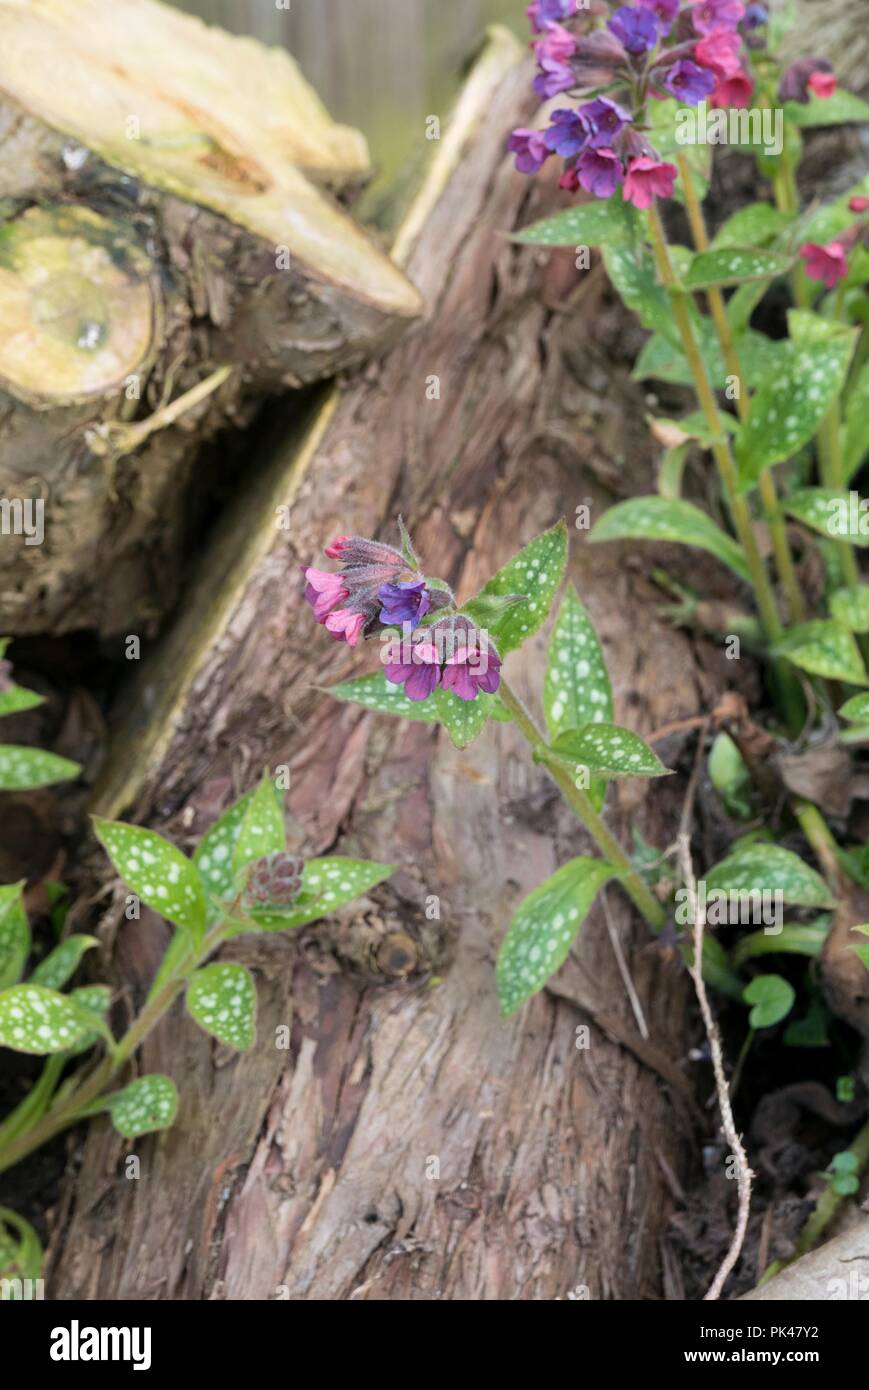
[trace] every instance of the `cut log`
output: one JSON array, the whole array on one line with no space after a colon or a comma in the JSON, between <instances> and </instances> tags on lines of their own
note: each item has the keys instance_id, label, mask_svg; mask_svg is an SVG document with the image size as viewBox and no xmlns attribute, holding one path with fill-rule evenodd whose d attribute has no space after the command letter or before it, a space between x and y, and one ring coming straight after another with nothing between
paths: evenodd
<instances>
[{"instance_id":1,"label":"cut log","mask_svg":"<svg viewBox=\"0 0 869 1390\"><path fill-rule=\"evenodd\" d=\"M407 277L315 180L347 185L368 167L363 137L331 122L288 55L212 30L152 0L85 0L80 6L0 0L0 302L0 496L44 502L45 543L37 547L13 537L0 556L0 588L5 594L0 630L23 633L94 628L106 635L151 632L177 594L188 484L203 440L249 419L264 394L311 383L357 365L392 342L421 309L420 296ZM169 428L160 412L172 402Z\"/></svg>"},{"instance_id":2,"label":"cut log","mask_svg":"<svg viewBox=\"0 0 869 1390\"><path fill-rule=\"evenodd\" d=\"M403 865L372 899L298 937L236 940L230 953L254 968L259 986L259 1044L227 1063L181 1014L168 1017L145 1045L142 1066L177 1075L182 1095L178 1123L164 1138L137 1143L142 1177L126 1182L118 1137L98 1121L67 1191L69 1218L54 1245L50 1283L57 1298L530 1299L659 1297L666 1289L666 1221L693 1124L687 1053L688 979L613 889L607 906L647 1018L649 1041L640 1038L600 907L554 985L508 1023L498 1017L493 960L513 909L560 861L589 847L510 725L494 724L463 754L430 726L396 724L314 691L371 663L314 632L300 595L298 566L338 532L393 536L395 512L403 510L428 568L469 594L525 540L583 502L602 507L609 497L597 476L629 456L635 485L651 462L641 394L611 362L629 321L563 258L513 246L502 233L551 209L559 193L527 184L504 155L504 131L528 119L529 72L516 42L501 31L489 44L397 244L429 304L424 320L372 375L323 401L308 429L278 450L269 479L218 540L195 589L201 597L121 704L128 720L96 799L98 811L155 824L185 846L265 764L291 766L290 838L309 855L336 845ZM695 711L715 694L711 671L701 675L688 640L656 619L654 589L617 549L575 546L570 569L604 639L620 716L642 733ZM644 787L625 784L609 808L614 831L624 835L628 813L654 844L672 843L683 790L674 776L647 802ZM166 939L158 921L119 924L114 967L136 997L146 988ZM527 696L540 687L544 644L536 639L510 658L510 676ZM572 293L596 295L594 337L576 341L585 317L550 312ZM275 1048L276 1027L291 1026L291 1050ZM290 507L290 531L280 527L275 507ZM590 1026L590 1048L580 1047L579 1025ZM428 920L426 902L438 901L441 919Z\"/></svg>"}]
</instances>

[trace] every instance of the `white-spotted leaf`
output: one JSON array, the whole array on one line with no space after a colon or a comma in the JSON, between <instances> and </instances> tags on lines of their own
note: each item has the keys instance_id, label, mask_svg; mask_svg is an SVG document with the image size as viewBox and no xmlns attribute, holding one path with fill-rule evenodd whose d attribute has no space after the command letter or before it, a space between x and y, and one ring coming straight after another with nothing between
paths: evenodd
<instances>
[{"instance_id":1,"label":"white-spotted leaf","mask_svg":"<svg viewBox=\"0 0 869 1390\"><path fill-rule=\"evenodd\" d=\"M88 1050L102 1039L109 1041L111 1037L106 1020L111 999L111 991L107 985L92 985L77 988L71 991L70 997L78 1008L93 1016L95 1025L92 1031L86 1035L70 1049L70 1055L74 1056Z\"/></svg>"},{"instance_id":2,"label":"white-spotted leaf","mask_svg":"<svg viewBox=\"0 0 869 1390\"><path fill-rule=\"evenodd\" d=\"M613 707L611 686L601 646L593 625L574 587L570 585L566 591L550 639L544 685L544 711L548 729L553 738L565 730L592 723L606 723L612 721Z\"/></svg>"},{"instance_id":3,"label":"white-spotted leaf","mask_svg":"<svg viewBox=\"0 0 869 1390\"><path fill-rule=\"evenodd\" d=\"M831 594L829 602L831 617L852 631L860 633L869 633L869 585L859 584L840 588Z\"/></svg>"},{"instance_id":4,"label":"white-spotted leaf","mask_svg":"<svg viewBox=\"0 0 869 1390\"><path fill-rule=\"evenodd\" d=\"M741 488L748 489L755 485L764 469L790 457L813 437L833 403L842 393L856 338L856 330L825 341L802 344L778 343L779 353L776 363L764 377L752 399L748 418L736 435L735 448Z\"/></svg>"},{"instance_id":5,"label":"white-spotted leaf","mask_svg":"<svg viewBox=\"0 0 869 1390\"><path fill-rule=\"evenodd\" d=\"M72 1047L92 1030L93 1024L86 1012L78 1007L72 998L41 985L27 983L14 985L0 994L0 1045L17 1051L40 1055L62 1052Z\"/></svg>"},{"instance_id":6,"label":"white-spotted leaf","mask_svg":"<svg viewBox=\"0 0 869 1390\"><path fill-rule=\"evenodd\" d=\"M860 370L856 380L849 390L845 412L844 466L846 479L850 479L861 465L869 449L869 361L866 361Z\"/></svg>"},{"instance_id":7,"label":"white-spotted leaf","mask_svg":"<svg viewBox=\"0 0 869 1390\"><path fill-rule=\"evenodd\" d=\"M670 772L660 761L654 751L639 735L628 729L609 723L599 723L565 731L552 741L550 748L559 760L580 767L605 778L648 777L668 776Z\"/></svg>"},{"instance_id":8,"label":"white-spotted leaf","mask_svg":"<svg viewBox=\"0 0 869 1390\"><path fill-rule=\"evenodd\" d=\"M496 972L497 989L503 1016L509 1016L542 987L563 963L599 889L616 872L608 862L580 856L565 865L525 898L517 910L499 951Z\"/></svg>"},{"instance_id":9,"label":"white-spotted leaf","mask_svg":"<svg viewBox=\"0 0 869 1390\"><path fill-rule=\"evenodd\" d=\"M706 873L706 891L741 892L755 891L781 894L781 902L797 906L824 908L832 907L834 902L829 889L821 876L792 851L764 842L755 842L737 849Z\"/></svg>"},{"instance_id":10,"label":"white-spotted leaf","mask_svg":"<svg viewBox=\"0 0 869 1390\"><path fill-rule=\"evenodd\" d=\"M483 587L481 597L527 595L523 602L514 605L488 630L501 657L517 648L543 625L548 615L554 598L563 578L567 557L567 538L566 527L563 521L533 540Z\"/></svg>"},{"instance_id":11,"label":"white-spotted leaf","mask_svg":"<svg viewBox=\"0 0 869 1390\"><path fill-rule=\"evenodd\" d=\"M730 246L726 248L713 249L696 254L683 281L685 288L694 291L716 286L729 286L757 280L767 280L786 274L791 264L790 259L778 253L744 246Z\"/></svg>"},{"instance_id":12,"label":"white-spotted leaf","mask_svg":"<svg viewBox=\"0 0 869 1390\"><path fill-rule=\"evenodd\" d=\"M122 1090L107 1098L100 1105L100 1110L107 1110L116 1131L126 1138L132 1138L168 1128L173 1122L177 1113L178 1093L174 1082L167 1076L159 1074L149 1074L138 1079Z\"/></svg>"},{"instance_id":13,"label":"white-spotted leaf","mask_svg":"<svg viewBox=\"0 0 869 1390\"><path fill-rule=\"evenodd\" d=\"M757 246L773 240L788 224L791 219L790 215L775 208L769 203L761 202L749 205L736 211L721 225L712 242L712 250L730 247Z\"/></svg>"},{"instance_id":14,"label":"white-spotted leaf","mask_svg":"<svg viewBox=\"0 0 869 1390\"><path fill-rule=\"evenodd\" d=\"M804 525L828 538L837 539L846 539L858 547L869 547L869 502L861 502L857 495L822 487L811 487L795 490L782 503L786 512Z\"/></svg>"},{"instance_id":15,"label":"white-spotted leaf","mask_svg":"<svg viewBox=\"0 0 869 1390\"><path fill-rule=\"evenodd\" d=\"M0 717L20 712L38 706L44 702L44 698L36 693L13 684L8 688L0 691Z\"/></svg>"},{"instance_id":16,"label":"white-spotted leaf","mask_svg":"<svg viewBox=\"0 0 869 1390\"><path fill-rule=\"evenodd\" d=\"M277 797L274 782L265 773L247 805L234 850L232 865L234 875L253 861L284 850L286 846L286 835L282 808Z\"/></svg>"},{"instance_id":17,"label":"white-spotted leaf","mask_svg":"<svg viewBox=\"0 0 869 1390\"><path fill-rule=\"evenodd\" d=\"M411 701L405 694L402 686L389 684L381 671L329 687L328 693L340 701L360 704L368 709L417 722L436 723L440 721L432 698L423 701Z\"/></svg>"},{"instance_id":18,"label":"white-spotted leaf","mask_svg":"<svg viewBox=\"0 0 869 1390\"><path fill-rule=\"evenodd\" d=\"M144 903L198 939L202 936L206 920L206 903L204 885L197 867L175 846L157 833L143 827L95 818L94 823L96 833L121 877Z\"/></svg>"},{"instance_id":19,"label":"white-spotted leaf","mask_svg":"<svg viewBox=\"0 0 869 1390\"><path fill-rule=\"evenodd\" d=\"M698 508L687 501L651 496L646 496L619 503L608 509L592 529L588 538L590 542L605 542L626 539L640 539L681 543L702 549L716 556L741 579L749 579L748 568L740 546Z\"/></svg>"},{"instance_id":20,"label":"white-spotted leaf","mask_svg":"<svg viewBox=\"0 0 869 1390\"><path fill-rule=\"evenodd\" d=\"M0 745L0 790L30 790L76 778L81 770L79 764L44 750L27 746Z\"/></svg>"},{"instance_id":21,"label":"white-spotted leaf","mask_svg":"<svg viewBox=\"0 0 869 1390\"><path fill-rule=\"evenodd\" d=\"M20 981L31 949L31 936L28 918L23 903L22 896L25 880L13 884L0 886L0 991Z\"/></svg>"},{"instance_id":22,"label":"white-spotted leaf","mask_svg":"<svg viewBox=\"0 0 869 1390\"><path fill-rule=\"evenodd\" d=\"M865 667L853 633L839 621L818 619L790 628L773 649L774 654L784 656L788 661L811 674L859 685L867 684Z\"/></svg>"},{"instance_id":23,"label":"white-spotted leaf","mask_svg":"<svg viewBox=\"0 0 869 1390\"><path fill-rule=\"evenodd\" d=\"M840 716L852 722L862 724L869 724L869 693L854 695L839 709Z\"/></svg>"},{"instance_id":24,"label":"white-spotted leaf","mask_svg":"<svg viewBox=\"0 0 869 1390\"><path fill-rule=\"evenodd\" d=\"M481 691L473 701L466 701L459 698L453 691L439 687L434 692L433 701L440 721L446 729L455 747L463 749L476 739L484 727L488 717L490 697Z\"/></svg>"},{"instance_id":25,"label":"white-spotted leaf","mask_svg":"<svg viewBox=\"0 0 869 1390\"><path fill-rule=\"evenodd\" d=\"M190 978L186 993L187 1011L204 1030L235 1050L244 1051L253 1044L255 1032L256 993L253 979L249 970L234 962L218 962L199 969Z\"/></svg>"},{"instance_id":26,"label":"white-spotted leaf","mask_svg":"<svg viewBox=\"0 0 869 1390\"><path fill-rule=\"evenodd\" d=\"M35 969L30 978L32 983L40 984L52 989L60 989L73 975L86 951L100 945L95 937L79 934L67 938L51 951Z\"/></svg>"},{"instance_id":27,"label":"white-spotted leaf","mask_svg":"<svg viewBox=\"0 0 869 1390\"><path fill-rule=\"evenodd\" d=\"M248 807L254 795L252 791L245 794L225 811L203 836L193 855L193 862L200 874L209 894L216 898L227 898L232 896L234 883L232 866L235 849ZM217 916L216 909L209 915Z\"/></svg>"},{"instance_id":28,"label":"white-spotted leaf","mask_svg":"<svg viewBox=\"0 0 869 1390\"><path fill-rule=\"evenodd\" d=\"M562 246L566 247L612 245L635 239L640 223L634 208L618 197L607 200L573 207L533 224L512 236L512 240L522 243L555 247Z\"/></svg>"}]
</instances>

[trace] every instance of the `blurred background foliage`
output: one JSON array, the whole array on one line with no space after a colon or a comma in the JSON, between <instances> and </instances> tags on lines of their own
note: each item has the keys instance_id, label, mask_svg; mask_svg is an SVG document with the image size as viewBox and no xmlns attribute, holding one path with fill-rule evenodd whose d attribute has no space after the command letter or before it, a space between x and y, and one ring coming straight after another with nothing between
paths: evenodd
<instances>
[{"instance_id":1,"label":"blurred background foliage","mask_svg":"<svg viewBox=\"0 0 869 1390\"><path fill-rule=\"evenodd\" d=\"M288 47L335 118L360 128L368 138L377 175L359 213L387 223L392 220L385 191L425 153L425 122L428 115L446 116L468 61L489 22L504 22L525 38L528 31L524 0L289 0L290 9L278 9L275 0L174 0L175 6L235 33L252 35L267 43Z\"/></svg>"}]
</instances>

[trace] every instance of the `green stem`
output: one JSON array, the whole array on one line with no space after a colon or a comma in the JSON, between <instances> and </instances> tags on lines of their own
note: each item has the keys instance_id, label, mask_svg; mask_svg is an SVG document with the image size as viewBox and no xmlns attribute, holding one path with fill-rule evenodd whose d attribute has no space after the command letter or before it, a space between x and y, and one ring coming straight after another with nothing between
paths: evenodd
<instances>
[{"instance_id":1,"label":"green stem","mask_svg":"<svg viewBox=\"0 0 869 1390\"><path fill-rule=\"evenodd\" d=\"M63 1053L48 1057L38 1079L19 1105L8 1115L0 1127L0 1150L30 1125L40 1118L49 1104L65 1064Z\"/></svg>"},{"instance_id":2,"label":"green stem","mask_svg":"<svg viewBox=\"0 0 869 1390\"><path fill-rule=\"evenodd\" d=\"M789 545L786 525L780 506L773 474L769 468L764 468L759 479L760 497L766 521L769 527L777 569L785 593L792 623L805 621L806 612ZM737 379L738 391L736 402L740 420L744 423L749 416L750 400L746 380L742 370L723 296L718 287L711 287L705 292L728 373ZM708 231L690 165L682 153L677 158L689 222L695 246L700 253L709 249Z\"/></svg>"},{"instance_id":3,"label":"green stem","mask_svg":"<svg viewBox=\"0 0 869 1390\"><path fill-rule=\"evenodd\" d=\"M723 489L738 537L746 558L762 622L769 642L775 642L782 636L782 626L754 533L747 500L738 490L737 472L729 441L722 422L716 398L699 349L687 305L685 292L678 283L672 263L666 238L657 208L653 205L649 211L652 248L661 280L669 295L675 319L691 371L701 409L715 441L711 448L718 467Z\"/></svg>"},{"instance_id":4,"label":"green stem","mask_svg":"<svg viewBox=\"0 0 869 1390\"><path fill-rule=\"evenodd\" d=\"M501 700L511 715L517 727L532 748L603 855L619 872L619 880L644 918L656 932L664 925L666 915L663 907L642 879L596 810L584 790L576 787L574 779L566 768L546 759L546 739L523 702L502 677L499 693Z\"/></svg>"},{"instance_id":5,"label":"green stem","mask_svg":"<svg viewBox=\"0 0 869 1390\"><path fill-rule=\"evenodd\" d=\"M793 812L820 865L826 881L834 893L840 892L842 884L842 873L839 861L839 848L823 817L817 807L808 801L798 800L792 803Z\"/></svg>"}]
</instances>

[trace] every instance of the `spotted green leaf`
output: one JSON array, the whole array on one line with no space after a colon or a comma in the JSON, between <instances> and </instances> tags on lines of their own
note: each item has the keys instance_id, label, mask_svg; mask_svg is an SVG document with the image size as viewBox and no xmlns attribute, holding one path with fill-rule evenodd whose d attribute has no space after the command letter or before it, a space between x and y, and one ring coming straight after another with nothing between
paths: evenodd
<instances>
[{"instance_id":1,"label":"spotted green leaf","mask_svg":"<svg viewBox=\"0 0 869 1390\"><path fill-rule=\"evenodd\" d=\"M99 945L97 938L87 935L71 935L58 945L35 969L30 978L32 983L44 985L52 989L60 989L73 975L86 951Z\"/></svg>"},{"instance_id":2,"label":"spotted green leaf","mask_svg":"<svg viewBox=\"0 0 869 1390\"><path fill-rule=\"evenodd\" d=\"M781 1021L790 1011L795 1000L795 992L791 984L779 975L770 974L755 977L743 990L743 1001L753 1006L749 1015L750 1028L757 1029L773 1026Z\"/></svg>"},{"instance_id":3,"label":"spotted green leaf","mask_svg":"<svg viewBox=\"0 0 869 1390\"><path fill-rule=\"evenodd\" d=\"M5 690L0 690L0 717L20 712L38 706L44 702L44 698L36 693L22 687L13 685Z\"/></svg>"},{"instance_id":4,"label":"spotted green leaf","mask_svg":"<svg viewBox=\"0 0 869 1390\"><path fill-rule=\"evenodd\" d=\"M0 886L0 991L16 983L21 979L31 948L31 936L28 918L22 900L24 879L15 884Z\"/></svg>"},{"instance_id":5,"label":"spotted green leaf","mask_svg":"<svg viewBox=\"0 0 869 1390\"><path fill-rule=\"evenodd\" d=\"M0 745L0 790L29 790L76 778L81 770L79 764L44 750L27 746Z\"/></svg>"},{"instance_id":6,"label":"spotted green leaf","mask_svg":"<svg viewBox=\"0 0 869 1390\"><path fill-rule=\"evenodd\" d=\"M639 222L635 210L621 199L614 198L606 201L595 202L573 207L532 225L513 235L512 239L523 244L576 247L585 246L612 245L636 239Z\"/></svg>"},{"instance_id":7,"label":"spotted green leaf","mask_svg":"<svg viewBox=\"0 0 869 1390\"><path fill-rule=\"evenodd\" d=\"M176 1116L178 1101L178 1093L174 1082L167 1076L159 1074L149 1074L134 1081L121 1091L103 1099L91 1112L108 1111L114 1128L125 1138L133 1138L170 1127Z\"/></svg>"},{"instance_id":8,"label":"spotted green leaf","mask_svg":"<svg viewBox=\"0 0 869 1390\"><path fill-rule=\"evenodd\" d=\"M233 860L235 849L249 805L254 795L252 791L247 793L227 809L205 834L194 851L193 860L209 894L216 898L232 897L233 890ZM212 909L211 915L216 916L216 909Z\"/></svg>"},{"instance_id":9,"label":"spotted green leaf","mask_svg":"<svg viewBox=\"0 0 869 1390\"><path fill-rule=\"evenodd\" d=\"M273 853L283 851L286 847L286 835L282 808L276 796L275 784L268 774L264 774L246 807L244 816L234 848L232 866L234 876L249 863Z\"/></svg>"},{"instance_id":10,"label":"spotted green leaf","mask_svg":"<svg viewBox=\"0 0 869 1390\"><path fill-rule=\"evenodd\" d=\"M280 931L299 927L324 917L363 894L390 876L395 870L396 866L338 856L329 856L306 861L303 868L300 898L290 911L284 914L255 912L252 916L257 926L245 930Z\"/></svg>"},{"instance_id":11,"label":"spotted green leaf","mask_svg":"<svg viewBox=\"0 0 869 1390\"><path fill-rule=\"evenodd\" d=\"M844 466L846 479L850 479L861 465L869 449L869 360L863 364L849 392L845 412Z\"/></svg>"},{"instance_id":12,"label":"spotted green leaf","mask_svg":"<svg viewBox=\"0 0 869 1390\"><path fill-rule=\"evenodd\" d=\"M369 709L416 722L438 723L438 714L432 699L415 702L408 699L402 687L388 683L382 671L344 682L328 688L328 693L340 701L360 704Z\"/></svg>"},{"instance_id":13,"label":"spotted green leaf","mask_svg":"<svg viewBox=\"0 0 869 1390\"><path fill-rule=\"evenodd\" d=\"M798 127L815 127L869 121L869 104L854 94L844 89L838 89L830 97L822 98L810 90L808 103L786 102L784 107L785 119Z\"/></svg>"},{"instance_id":14,"label":"spotted green leaf","mask_svg":"<svg viewBox=\"0 0 869 1390\"><path fill-rule=\"evenodd\" d=\"M75 1056L88 1050L96 1044L101 1038L110 1043L111 1036L108 1030L107 1017L112 993L107 985L92 985L77 988L71 991L70 997L78 1007L94 1017L95 1027L70 1049L70 1055Z\"/></svg>"},{"instance_id":15,"label":"spotted green leaf","mask_svg":"<svg viewBox=\"0 0 869 1390\"><path fill-rule=\"evenodd\" d=\"M629 310L636 315L643 327L653 332L661 333L668 341L679 343L668 292L659 284L650 252L643 246L604 246L603 256L607 273L614 287Z\"/></svg>"},{"instance_id":16,"label":"spotted green leaf","mask_svg":"<svg viewBox=\"0 0 869 1390\"><path fill-rule=\"evenodd\" d=\"M814 957L819 956L831 929L832 918L827 914L810 923L782 924L772 932L766 929L748 933L732 948L731 961L734 966L739 967L749 959L762 955L783 953Z\"/></svg>"},{"instance_id":17,"label":"spotted green leaf","mask_svg":"<svg viewBox=\"0 0 869 1390\"><path fill-rule=\"evenodd\" d=\"M862 547L869 546L869 502L861 502L856 493L851 494L824 487L811 487L796 490L782 502L785 511L811 529L829 538L849 540L852 544Z\"/></svg>"},{"instance_id":18,"label":"spotted green leaf","mask_svg":"<svg viewBox=\"0 0 869 1390\"><path fill-rule=\"evenodd\" d=\"M676 542L696 547L711 553L742 579L749 578L747 565L740 547L699 508L686 501L652 496L646 496L619 503L607 510L589 533L589 542L600 542L630 539Z\"/></svg>"},{"instance_id":19,"label":"spotted green leaf","mask_svg":"<svg viewBox=\"0 0 869 1390\"><path fill-rule=\"evenodd\" d=\"M712 244L713 251L728 247L758 246L773 240L788 224L791 219L789 215L764 202L759 202L740 209L726 219L714 237Z\"/></svg>"},{"instance_id":20,"label":"spotted green leaf","mask_svg":"<svg viewBox=\"0 0 869 1390\"><path fill-rule=\"evenodd\" d=\"M31 1054L44 1055L64 1051L73 1046L92 1030L92 1021L84 1010L80 1009L70 997L38 984L27 983L14 985L0 994L0 1045Z\"/></svg>"},{"instance_id":21,"label":"spotted green leaf","mask_svg":"<svg viewBox=\"0 0 869 1390\"><path fill-rule=\"evenodd\" d=\"M706 873L706 887L707 897L712 891L735 892L756 891L781 894L781 902L797 906L827 908L835 905L829 890L821 876L792 851L764 842L753 842L739 848Z\"/></svg>"},{"instance_id":22,"label":"spotted green leaf","mask_svg":"<svg viewBox=\"0 0 869 1390\"><path fill-rule=\"evenodd\" d=\"M206 917L205 889L198 868L170 842L155 832L140 826L94 819L96 833L121 877L144 903L199 940L204 930Z\"/></svg>"},{"instance_id":23,"label":"spotted green leaf","mask_svg":"<svg viewBox=\"0 0 869 1390\"><path fill-rule=\"evenodd\" d=\"M188 1012L201 1027L220 1041L239 1051L247 1050L253 1043L255 1034L256 993L252 974L243 966L233 962L220 962L200 968L190 978L186 993L186 1004Z\"/></svg>"},{"instance_id":24,"label":"spotted green leaf","mask_svg":"<svg viewBox=\"0 0 869 1390\"><path fill-rule=\"evenodd\" d=\"M684 287L693 291L716 286L729 286L757 280L767 280L786 274L791 264L790 259L778 253L744 246L729 246L698 253L694 256L687 274L683 280Z\"/></svg>"},{"instance_id":25,"label":"spotted green leaf","mask_svg":"<svg viewBox=\"0 0 869 1390\"><path fill-rule=\"evenodd\" d=\"M791 342L779 343L778 361L762 379L752 399L748 419L737 432L735 446L741 488L746 489L754 486L765 468L790 457L813 437L833 403L842 394L856 337L855 330L826 341L799 344Z\"/></svg>"},{"instance_id":26,"label":"spotted green leaf","mask_svg":"<svg viewBox=\"0 0 869 1390\"><path fill-rule=\"evenodd\" d=\"M834 591L829 598L831 617L854 632L863 633L869 632L869 585L857 584Z\"/></svg>"},{"instance_id":27,"label":"spotted green leaf","mask_svg":"<svg viewBox=\"0 0 869 1390\"><path fill-rule=\"evenodd\" d=\"M463 749L476 739L485 725L488 715L490 698L481 692L473 701L463 701L453 691L438 687L435 692L433 698L440 722L444 725L455 747Z\"/></svg>"},{"instance_id":28,"label":"spotted green leaf","mask_svg":"<svg viewBox=\"0 0 869 1390\"><path fill-rule=\"evenodd\" d=\"M566 591L550 640L544 686L544 712L550 734L553 738L565 730L592 723L606 723L611 721L613 712L612 691L601 646L595 630L574 586L570 585Z\"/></svg>"},{"instance_id":29,"label":"spotted green leaf","mask_svg":"<svg viewBox=\"0 0 869 1390\"><path fill-rule=\"evenodd\" d=\"M490 627L489 632L501 656L517 648L545 622L564 574L567 556L567 534L563 521L533 540L484 586L479 597L526 595L524 602L513 605Z\"/></svg>"},{"instance_id":30,"label":"spotted green leaf","mask_svg":"<svg viewBox=\"0 0 869 1390\"><path fill-rule=\"evenodd\" d=\"M831 620L814 620L789 629L773 649L774 654L783 656L794 665L812 674L860 685L868 683L861 655L852 632L841 623Z\"/></svg>"},{"instance_id":31,"label":"spotted green leaf","mask_svg":"<svg viewBox=\"0 0 869 1390\"><path fill-rule=\"evenodd\" d=\"M854 723L869 724L869 693L853 695L839 710L840 716Z\"/></svg>"},{"instance_id":32,"label":"spotted green leaf","mask_svg":"<svg viewBox=\"0 0 869 1390\"><path fill-rule=\"evenodd\" d=\"M611 723L598 723L564 731L553 740L548 751L560 761L584 768L604 778L651 777L671 775L648 744L639 736L630 730Z\"/></svg>"},{"instance_id":33,"label":"spotted green leaf","mask_svg":"<svg viewBox=\"0 0 869 1390\"><path fill-rule=\"evenodd\" d=\"M563 963L599 889L616 872L608 862L580 856L565 865L525 898L514 915L499 952L496 970L497 989L503 1016L509 1016L542 987Z\"/></svg>"}]
</instances>

